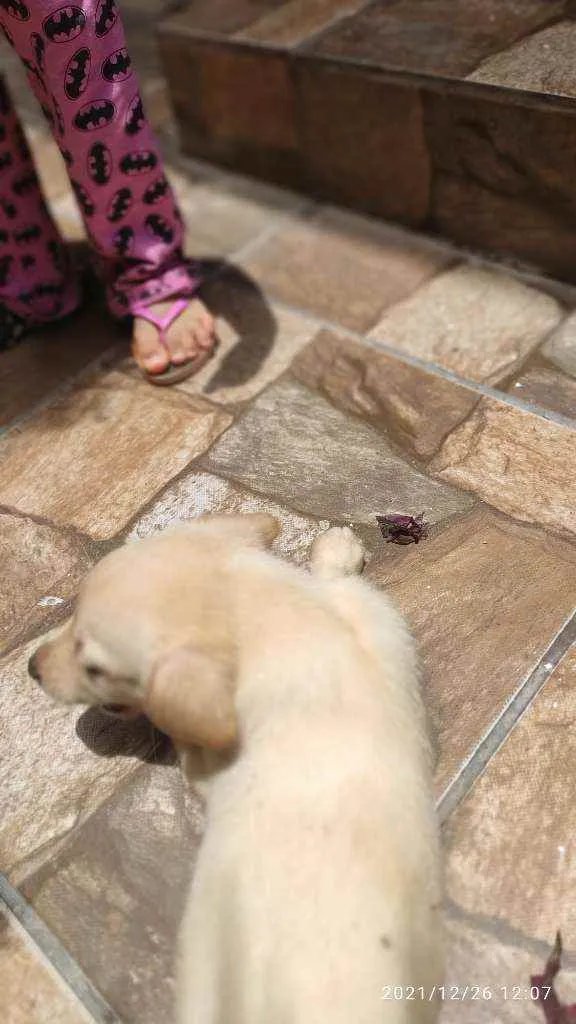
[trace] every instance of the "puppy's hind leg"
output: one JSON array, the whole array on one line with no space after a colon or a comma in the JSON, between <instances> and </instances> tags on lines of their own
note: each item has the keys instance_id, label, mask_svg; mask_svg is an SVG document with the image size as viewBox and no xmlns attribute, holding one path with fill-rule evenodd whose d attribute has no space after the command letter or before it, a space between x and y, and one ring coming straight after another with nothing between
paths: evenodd
<instances>
[{"instance_id":1,"label":"puppy's hind leg","mask_svg":"<svg viewBox=\"0 0 576 1024\"><path fill-rule=\"evenodd\" d=\"M332 527L317 537L312 544L309 564L312 572L319 577L326 579L333 579L345 576L359 575L363 570L365 562L365 553L362 545L349 527Z\"/></svg>"}]
</instances>

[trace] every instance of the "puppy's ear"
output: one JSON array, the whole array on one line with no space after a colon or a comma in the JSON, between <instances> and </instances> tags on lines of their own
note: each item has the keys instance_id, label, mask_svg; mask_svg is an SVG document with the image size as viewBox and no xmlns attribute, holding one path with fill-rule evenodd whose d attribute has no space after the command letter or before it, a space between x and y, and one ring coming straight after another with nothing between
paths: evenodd
<instances>
[{"instance_id":1,"label":"puppy's ear","mask_svg":"<svg viewBox=\"0 0 576 1024\"><path fill-rule=\"evenodd\" d=\"M204 521L208 524L212 523L221 532L229 532L231 538L235 540L240 544L262 548L269 548L280 532L280 524L277 518L267 513L256 512L239 515L214 514L199 517L200 521Z\"/></svg>"},{"instance_id":2,"label":"puppy's ear","mask_svg":"<svg viewBox=\"0 0 576 1024\"><path fill-rule=\"evenodd\" d=\"M180 648L170 653L158 663L149 684L143 709L153 723L178 743L185 745L191 744L216 749L223 749L232 745L237 737L237 722L233 697L233 687L230 671L218 658L191 648Z\"/></svg>"}]
</instances>

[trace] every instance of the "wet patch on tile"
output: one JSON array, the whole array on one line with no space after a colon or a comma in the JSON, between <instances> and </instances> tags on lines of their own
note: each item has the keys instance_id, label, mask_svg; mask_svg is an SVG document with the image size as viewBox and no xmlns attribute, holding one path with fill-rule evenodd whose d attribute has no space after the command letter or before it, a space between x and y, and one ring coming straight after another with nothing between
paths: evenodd
<instances>
[{"instance_id":1,"label":"wet patch on tile","mask_svg":"<svg viewBox=\"0 0 576 1024\"><path fill-rule=\"evenodd\" d=\"M281 300L358 331L365 331L375 324L386 309L408 296L447 265L452 258L442 247L369 220L327 208L304 224L291 226L275 235L256 250L243 264L245 271Z\"/></svg>"},{"instance_id":2,"label":"wet patch on tile","mask_svg":"<svg viewBox=\"0 0 576 1024\"><path fill-rule=\"evenodd\" d=\"M0 503L14 506L23 512L44 516L61 525L77 527L97 539L109 538L122 529L144 503L214 441L231 422L231 417L224 411L195 398L167 389L155 388L115 371L93 376L27 421L21 429L11 432L3 442L3 459L0 471Z\"/></svg>"},{"instance_id":3,"label":"wet patch on tile","mask_svg":"<svg viewBox=\"0 0 576 1024\"><path fill-rule=\"evenodd\" d=\"M389 310L373 330L371 336L398 350L439 365L469 380L495 384L509 376L561 321L563 310L555 299L499 271L464 265L441 275L421 288L416 294Z\"/></svg>"},{"instance_id":4,"label":"wet patch on tile","mask_svg":"<svg viewBox=\"0 0 576 1024\"><path fill-rule=\"evenodd\" d=\"M406 615L419 644L423 660L425 693L438 739L440 758L436 776L439 796L523 680L539 660L574 607L576 600L576 547L535 528L521 526L482 507L417 546L400 549L392 560L387 550L376 554L368 569L368 576L391 592Z\"/></svg>"},{"instance_id":5,"label":"wet patch on tile","mask_svg":"<svg viewBox=\"0 0 576 1024\"><path fill-rule=\"evenodd\" d=\"M576 880L576 862L573 839L576 827L573 786L576 769L576 741L573 728L576 717L576 647L561 662L459 809L452 815L445 829L448 886L452 898L468 912L499 919L515 932L545 942L553 942L556 931L560 928L566 953L576 950L576 910L572 899Z\"/></svg>"},{"instance_id":6,"label":"wet patch on tile","mask_svg":"<svg viewBox=\"0 0 576 1024\"><path fill-rule=\"evenodd\" d=\"M439 478L471 491L500 510L520 520L537 523L573 537L576 533L576 484L566 469L576 458L576 431L494 399L485 398L478 404L468 420L448 437L430 465L431 471Z\"/></svg>"},{"instance_id":7,"label":"wet patch on tile","mask_svg":"<svg viewBox=\"0 0 576 1024\"><path fill-rule=\"evenodd\" d=\"M543 360L533 362L508 387L508 392L546 411L554 413L574 422L576 428L576 379L556 370L552 365L546 364Z\"/></svg>"},{"instance_id":8,"label":"wet patch on tile","mask_svg":"<svg viewBox=\"0 0 576 1024\"><path fill-rule=\"evenodd\" d=\"M375 514L390 512L424 512L429 521L437 523L464 512L474 504L474 498L430 479L403 458L395 445L373 427L345 414L292 378L287 377L263 393L199 463L201 468L240 483L302 513L341 522L374 523Z\"/></svg>"},{"instance_id":9,"label":"wet patch on tile","mask_svg":"<svg viewBox=\"0 0 576 1024\"><path fill-rule=\"evenodd\" d=\"M356 415L397 439L401 448L423 460L429 459L438 449L447 435L468 416L479 400L477 393L406 363L367 344L358 343L324 329L295 359L291 368L293 375L305 385L323 395L339 408Z\"/></svg>"},{"instance_id":10,"label":"wet patch on tile","mask_svg":"<svg viewBox=\"0 0 576 1024\"><path fill-rule=\"evenodd\" d=\"M2 992L3 1024L90 1024L92 1019L54 971L49 967L21 929L7 914L0 910L0 984Z\"/></svg>"},{"instance_id":11,"label":"wet patch on tile","mask_svg":"<svg viewBox=\"0 0 576 1024\"><path fill-rule=\"evenodd\" d=\"M24 895L77 961L122 1020L151 1024L174 1018L174 972L177 933L203 827L203 814L200 802L177 768L143 768L85 823L47 865L24 880L21 886Z\"/></svg>"}]
</instances>

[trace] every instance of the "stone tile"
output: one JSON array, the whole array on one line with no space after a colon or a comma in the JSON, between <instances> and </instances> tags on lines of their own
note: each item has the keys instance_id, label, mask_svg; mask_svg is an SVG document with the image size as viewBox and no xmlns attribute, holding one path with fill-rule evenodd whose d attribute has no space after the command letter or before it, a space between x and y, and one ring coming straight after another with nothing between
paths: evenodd
<instances>
[{"instance_id":1,"label":"stone tile","mask_svg":"<svg viewBox=\"0 0 576 1024\"><path fill-rule=\"evenodd\" d=\"M69 840L56 857L22 883L22 890L47 925L53 930L123 1021L149 1024L173 1018L175 948L177 931L203 825L202 809L197 797L175 768L143 768Z\"/></svg>"},{"instance_id":2,"label":"stone tile","mask_svg":"<svg viewBox=\"0 0 576 1024\"><path fill-rule=\"evenodd\" d=\"M310 388L321 393L339 408L361 417L397 439L401 447L424 459L431 457L439 448L447 434L466 418L480 399L475 392L408 364L367 344L357 343L324 329L295 359L291 368L295 377Z\"/></svg>"},{"instance_id":3,"label":"stone tile","mask_svg":"<svg viewBox=\"0 0 576 1024\"><path fill-rule=\"evenodd\" d=\"M90 1024L91 1019L74 995L42 958L18 924L0 909L0 984L2 992L3 1024Z\"/></svg>"},{"instance_id":4,"label":"stone tile","mask_svg":"<svg viewBox=\"0 0 576 1024\"><path fill-rule=\"evenodd\" d=\"M576 743L573 726L576 716L576 646L556 669L460 808L453 814L445 830L448 887L451 897L470 914L493 917L517 934L551 943L560 928L566 952L576 950L576 909L573 897L576 880L576 861L573 842L576 821L572 786L576 769Z\"/></svg>"},{"instance_id":5,"label":"stone tile","mask_svg":"<svg viewBox=\"0 0 576 1024\"><path fill-rule=\"evenodd\" d=\"M215 181L189 181L189 173L171 174L186 227L185 245L187 253L195 257L220 257L233 255L276 223L280 224L304 204L302 197L264 185L223 176Z\"/></svg>"},{"instance_id":6,"label":"stone tile","mask_svg":"<svg viewBox=\"0 0 576 1024\"><path fill-rule=\"evenodd\" d=\"M166 389L157 389L112 370L91 377L38 413L4 440L2 464L0 468L0 503L13 505L23 512L47 517L59 524L77 527L97 539L109 538L123 528L145 502L210 445L230 424L231 418L226 412L197 399Z\"/></svg>"},{"instance_id":7,"label":"stone tile","mask_svg":"<svg viewBox=\"0 0 576 1024\"><path fill-rule=\"evenodd\" d=\"M563 3L528 0L520 4L513 0L484 0L471 4L464 0L400 0L394 3L384 0L369 4L358 14L313 40L312 48L315 53L377 64L384 67L443 76L459 76L473 70L482 59L527 35L563 12Z\"/></svg>"},{"instance_id":8,"label":"stone tile","mask_svg":"<svg viewBox=\"0 0 576 1024\"><path fill-rule=\"evenodd\" d=\"M485 988L492 994L492 998L469 999L465 1003L460 999L446 999L441 1019L443 1024L459 1024L464 1020L469 1024L543 1024L544 1019L541 1007L534 1004L529 997L531 975L542 973L555 936L549 936L547 946L530 945L505 934L501 937L492 923L483 919L477 923L454 907L447 915L448 963L447 987L454 986L461 992L467 986ZM558 979L557 992L566 1003L576 1001L576 974L573 970L563 969ZM514 877L519 877L515 868Z\"/></svg>"},{"instance_id":9,"label":"stone tile","mask_svg":"<svg viewBox=\"0 0 576 1024\"><path fill-rule=\"evenodd\" d=\"M13 515L0 506L0 562L2 566L3 584L0 600L0 649L43 622L50 607L64 604L73 594L79 581L93 564L94 553L80 537L60 532L52 527L25 516Z\"/></svg>"},{"instance_id":10,"label":"stone tile","mask_svg":"<svg viewBox=\"0 0 576 1024\"><path fill-rule=\"evenodd\" d=\"M442 366L467 379L494 384L509 376L553 329L561 320L563 311L555 299L499 271L467 265L463 265L440 276L425 285L411 297L389 310L374 329L371 336L398 350Z\"/></svg>"},{"instance_id":11,"label":"stone tile","mask_svg":"<svg viewBox=\"0 0 576 1024\"><path fill-rule=\"evenodd\" d=\"M576 431L492 399L483 399L466 422L449 436L431 464L430 469L439 478L474 492L500 510L521 520L540 523L557 531L572 535L576 534L576 494L574 480L565 470L576 457Z\"/></svg>"},{"instance_id":12,"label":"stone tile","mask_svg":"<svg viewBox=\"0 0 576 1024\"><path fill-rule=\"evenodd\" d=\"M574 281L576 261L576 238L573 226L576 215L576 198L573 187L573 169L576 158L576 121L570 111L510 103L509 95L475 97L429 91L424 96L425 122L432 160L434 185L431 207L432 224L458 244L517 258L554 276Z\"/></svg>"},{"instance_id":13,"label":"stone tile","mask_svg":"<svg viewBox=\"0 0 576 1024\"><path fill-rule=\"evenodd\" d=\"M576 421L576 379L569 377L552 367L543 365L534 365L524 371L509 387L508 391L525 401L537 406L545 410L556 413L568 419Z\"/></svg>"},{"instance_id":14,"label":"stone tile","mask_svg":"<svg viewBox=\"0 0 576 1024\"><path fill-rule=\"evenodd\" d=\"M576 24L571 21L562 21L519 41L513 46L488 58L468 77L471 81L510 88L572 97L576 96L576 73L573 66L573 56L576 45Z\"/></svg>"},{"instance_id":15,"label":"stone tile","mask_svg":"<svg viewBox=\"0 0 576 1024\"><path fill-rule=\"evenodd\" d=\"M410 225L417 225L426 220L429 208L430 178L430 161L424 133L421 96L418 89L411 83L401 84L357 67L348 68L301 57L295 63L301 138L312 190L325 199Z\"/></svg>"},{"instance_id":16,"label":"stone tile","mask_svg":"<svg viewBox=\"0 0 576 1024\"><path fill-rule=\"evenodd\" d=\"M555 366L569 376L576 378L576 314L573 313L564 321L542 347L541 354Z\"/></svg>"},{"instance_id":17,"label":"stone tile","mask_svg":"<svg viewBox=\"0 0 576 1024\"><path fill-rule=\"evenodd\" d=\"M0 405L0 429L29 410L121 339L120 333L102 307L91 300L87 306L72 319L66 322L44 327L30 334L24 343L2 353L0 360L0 391L2 398Z\"/></svg>"},{"instance_id":18,"label":"stone tile","mask_svg":"<svg viewBox=\"0 0 576 1024\"><path fill-rule=\"evenodd\" d=\"M219 344L215 357L198 374L179 385L179 390L189 394L202 393L213 402L230 406L242 405L251 399L281 375L289 366L295 355L312 339L318 328L303 315L270 305L259 289L239 273L228 273L203 288L203 297L211 311L216 315Z\"/></svg>"},{"instance_id":19,"label":"stone tile","mask_svg":"<svg viewBox=\"0 0 576 1024\"><path fill-rule=\"evenodd\" d=\"M39 640L5 657L0 663L0 736L2 748L8 754L0 760L0 861L3 870L16 885L28 870L48 859L65 839L109 798L121 781L131 774L143 759L152 756L157 744L157 736L148 723L139 719L130 727L95 712L81 712L52 702L27 675L27 663ZM104 749L108 756L119 751L121 741L124 757L101 756L95 751Z\"/></svg>"},{"instance_id":20,"label":"stone tile","mask_svg":"<svg viewBox=\"0 0 576 1024\"><path fill-rule=\"evenodd\" d=\"M342 19L355 13L364 5L365 0L290 0L276 7L236 33L234 38L244 42L261 43L277 46L294 46Z\"/></svg>"},{"instance_id":21,"label":"stone tile","mask_svg":"<svg viewBox=\"0 0 576 1024\"><path fill-rule=\"evenodd\" d=\"M266 512L277 517L281 525L281 531L274 545L276 551L296 564L303 564L307 562L311 544L315 537L329 527L330 520L301 516L265 497L256 495L221 478L205 472L194 472L170 486L156 503L136 523L127 540L131 540L152 535L178 523L209 513L242 514L257 512Z\"/></svg>"},{"instance_id":22,"label":"stone tile","mask_svg":"<svg viewBox=\"0 0 576 1024\"><path fill-rule=\"evenodd\" d=\"M389 511L423 511L429 521L436 523L467 510L474 502L470 497L429 479L401 457L394 444L370 425L337 410L324 399L291 378L286 378L260 395L226 434L200 461L201 468L236 481L301 513L342 522L373 523L375 515Z\"/></svg>"},{"instance_id":23,"label":"stone tile","mask_svg":"<svg viewBox=\"0 0 576 1024\"><path fill-rule=\"evenodd\" d=\"M368 567L368 576L391 592L405 613L419 643L424 669L425 693L438 738L439 760L436 777L439 795L463 763L528 673L533 669L574 607L576 596L576 547L539 529L515 523L485 508L478 508L459 521L447 525L417 547L399 549L382 543Z\"/></svg>"},{"instance_id":24,"label":"stone tile","mask_svg":"<svg viewBox=\"0 0 576 1024\"><path fill-rule=\"evenodd\" d=\"M300 156L292 77L286 53L259 48L233 47L192 33L175 18L163 22L160 38L164 66L183 151L187 154L297 188L304 181Z\"/></svg>"},{"instance_id":25,"label":"stone tile","mask_svg":"<svg viewBox=\"0 0 576 1024\"><path fill-rule=\"evenodd\" d=\"M275 296L286 302L311 311L317 315L359 331L365 331L376 322L387 308L409 295L447 264L450 257L446 250L418 238L354 215L328 209L310 219L307 224L291 225L257 248L243 264L245 270Z\"/></svg>"}]
</instances>

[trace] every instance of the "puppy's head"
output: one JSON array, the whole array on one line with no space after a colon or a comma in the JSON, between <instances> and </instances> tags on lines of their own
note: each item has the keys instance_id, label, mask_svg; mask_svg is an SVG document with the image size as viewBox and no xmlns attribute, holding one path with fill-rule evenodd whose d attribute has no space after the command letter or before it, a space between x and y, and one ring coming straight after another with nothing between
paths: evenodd
<instances>
[{"instance_id":1,"label":"puppy's head","mask_svg":"<svg viewBox=\"0 0 576 1024\"><path fill-rule=\"evenodd\" d=\"M81 590L76 611L59 635L42 645L30 660L29 673L55 698L65 702L112 706L146 713L153 723L181 744L194 744L221 749L234 743L237 727L234 703L235 649L230 610L230 563L238 548L269 547L278 532L278 523L270 515L256 514L243 516L205 516L171 532L125 546L104 558L88 577Z\"/></svg>"}]
</instances>

